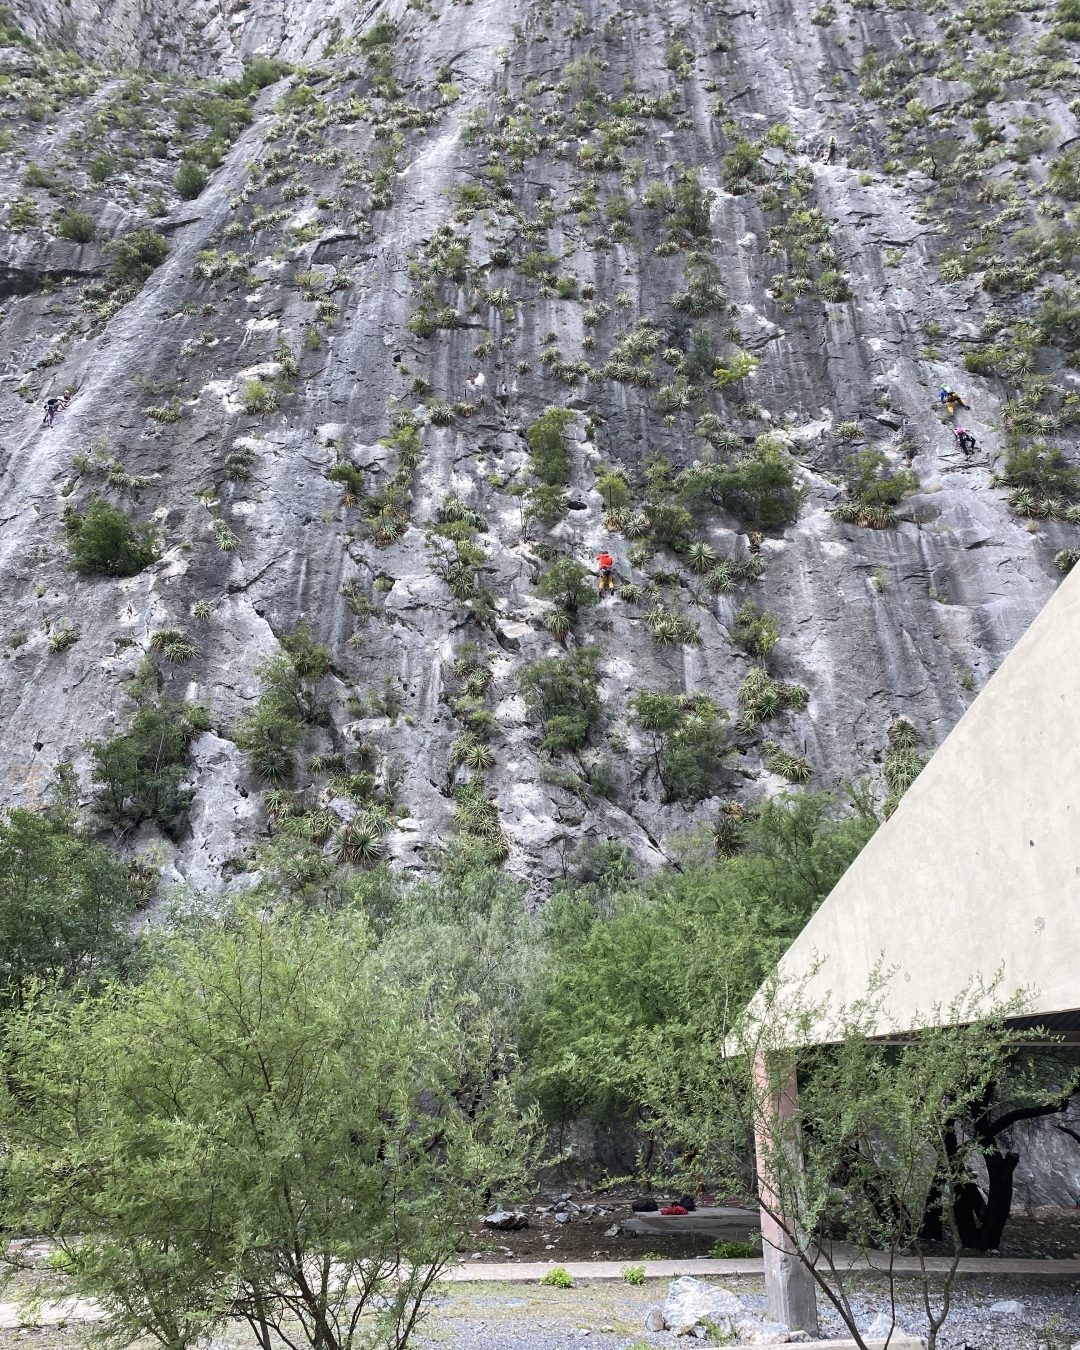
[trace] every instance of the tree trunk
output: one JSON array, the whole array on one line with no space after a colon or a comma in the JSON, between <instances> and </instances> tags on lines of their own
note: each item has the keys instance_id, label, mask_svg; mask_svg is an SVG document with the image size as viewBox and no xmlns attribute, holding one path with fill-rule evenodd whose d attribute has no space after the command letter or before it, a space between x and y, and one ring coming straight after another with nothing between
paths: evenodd
<instances>
[{"instance_id":1,"label":"tree trunk","mask_svg":"<svg viewBox=\"0 0 1080 1350\"><path fill-rule=\"evenodd\" d=\"M988 1191L977 1244L978 1251L988 1251L999 1247L1005 1224L1010 1214L1013 1191L1013 1176L1019 1160L1019 1154L1011 1151L1004 1154L995 1151L986 1155L986 1162L988 1174Z\"/></svg>"}]
</instances>

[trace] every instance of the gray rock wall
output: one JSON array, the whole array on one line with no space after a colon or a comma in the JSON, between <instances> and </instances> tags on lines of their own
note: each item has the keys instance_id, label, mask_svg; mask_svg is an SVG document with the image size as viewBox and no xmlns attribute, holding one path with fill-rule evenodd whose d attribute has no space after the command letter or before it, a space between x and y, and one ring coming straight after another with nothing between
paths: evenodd
<instances>
[{"instance_id":1,"label":"gray rock wall","mask_svg":"<svg viewBox=\"0 0 1080 1350\"><path fill-rule=\"evenodd\" d=\"M206 701L214 727L194 745L192 827L168 852L176 875L199 887L220 887L223 865L263 835L262 789L232 739L259 690L256 668L301 619L333 650L330 729L310 731L306 754L370 744L401 774L399 826L386 838L391 856L412 867L453 828L453 790L469 773L451 766L454 644L476 640L493 659L494 763L485 777L509 845L509 866L543 890L581 845L620 841L647 866L670 856L672 838L714 820L721 797L749 801L788 785L763 767L759 735L734 735L713 796L695 805L664 803L649 739L627 716L636 690L707 694L732 712L751 661L730 639L734 611L748 595L778 614L781 636L769 669L808 688L809 706L764 730L810 763L815 786L877 773L889 721L903 713L932 747L950 728L1055 587L1054 554L1078 534L1065 520L1018 520L990 473L1003 451L1006 380L965 373L962 354L991 314L1031 313L1031 296L997 298L971 277L945 282L938 263L980 216L980 180L941 188L915 152L892 149L898 107L857 93L858 71L939 44L940 15L847 7L828 25L791 0L726 14L715 8L482 1L418 7L192 6L182 16L150 3L63 7L27 0L17 12L31 36L62 40L88 57L227 76L252 52L309 61L316 107L280 109L297 76L259 94L253 117L196 201L178 202L171 182L189 135L175 121L190 81L149 82L137 155L101 188L86 177L90 155L106 143L122 158L135 133L91 120L123 99L131 80L105 71L41 119L18 114L16 144L2 156L12 192L39 202L39 225L8 233L2 245L3 455L0 628L21 638L0 661L4 800L33 802L62 758L86 767L84 739L124 726L133 706L123 691L156 629L182 627L199 642L198 658L163 670L167 693ZM608 525L595 478L601 462L623 466L639 500L643 465L661 453L677 471L710 453L693 426L708 408L745 440L779 430L807 496L796 521L755 538L748 523L718 508L692 530L724 556L764 558L764 576L730 595L711 596L679 557L661 548L648 561ZM658 645L640 605L611 600L585 613L567 643L599 647L605 727L581 755L545 756L516 684L525 664L563 651L543 625L550 606L535 591L545 544L588 563L602 544L614 549L621 583L670 576L667 593L700 627L700 645ZM689 250L659 251L663 222L640 201L647 184L672 181L682 164L715 196L708 239L730 309L705 319L721 356L736 342L760 363L736 388L711 392L690 411L664 415L650 391L599 374L618 335L641 318L663 329L662 347L685 348L693 321L672 306ZM820 211L851 298L829 304L812 292L785 310L771 281L786 259L767 239L782 216L762 203L763 185L733 196L724 153L784 122L791 140L764 150L765 174L780 187L802 174L802 208ZM59 535L63 509L101 489L157 522L164 553L154 568L121 581L73 576ZM1066 87L1009 83L998 103L970 105L971 87L935 77L929 55L909 87L956 137L982 112L1008 125L1019 93L1052 129L1045 158L1028 165L1018 222L1032 222L1046 156L1076 134ZM405 533L383 546L327 473L343 453L377 492L397 470L396 453L382 444L392 406L415 410L425 425ZM572 407L570 508L556 527L522 529L521 500L506 489L531 483L524 430L549 404ZM435 573L424 534L449 494L483 514L481 581L493 594L495 617L478 624ZM834 519L844 455L869 445L920 476L893 529L872 529ZM87 322L82 289L106 273L105 240L148 224L166 233L171 251L136 296L103 323ZM603 91L589 117L601 122L627 86L675 98L666 117L623 116L632 132L607 170L582 163L581 84ZM462 323L424 338L409 331L437 229L448 224L471 245L467 279L438 283ZM78 246L46 229L62 198L22 185L29 162L52 164L98 221L98 240ZM367 55L348 43L379 15L399 25L391 50L399 97L380 97ZM550 252L591 299L567 299L497 260L499 250ZM934 407L940 383L966 390L980 450L966 462ZM300 363L275 412L245 415L244 384L280 374L280 338ZM508 165L507 194L465 220L452 194L485 183L485 161ZM133 494L72 463L94 447L149 482ZM398 716L356 715L347 697L390 680L400 692ZM199 279L195 267L206 250L242 255L243 278ZM622 192L631 202L629 229L604 246L603 200ZM39 427L39 399L68 385L78 394L51 432ZM542 364L549 346L593 373L565 385ZM1060 398L1075 397L1076 373L1040 348ZM299 767L293 786L311 803L327 799L326 778ZM447 427L427 422L425 398L467 402ZM1005 36L1019 50L1045 30L1019 18ZM612 785L606 799L583 780L602 758ZM50 637L67 621L79 628L74 646L50 651ZM251 453L250 480L229 479L228 456ZM530 150L513 165L513 128L529 122ZM375 615L359 623L344 592L364 593ZM161 424L144 411L171 398L180 418ZM587 221L574 199L593 186L600 205ZM400 137L388 186L371 179ZM489 116L488 141L464 134L480 113ZM977 30L965 49L972 58L996 42ZM214 518L236 536L235 549L217 547ZM601 301L611 312L590 329L584 312ZM476 373L486 376L481 398L466 394Z\"/></svg>"}]
</instances>

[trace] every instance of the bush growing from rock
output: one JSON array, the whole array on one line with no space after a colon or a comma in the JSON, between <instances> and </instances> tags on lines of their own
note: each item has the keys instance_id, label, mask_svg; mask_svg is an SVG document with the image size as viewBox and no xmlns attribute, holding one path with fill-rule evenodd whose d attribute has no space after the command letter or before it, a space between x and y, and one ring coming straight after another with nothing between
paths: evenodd
<instances>
[{"instance_id":1,"label":"bush growing from rock","mask_svg":"<svg viewBox=\"0 0 1080 1350\"><path fill-rule=\"evenodd\" d=\"M315 641L307 624L302 621L293 631L282 636L283 654L272 658L257 668L263 688L258 702L237 726L235 743L248 754L250 766L259 776L274 781L285 780L293 770L293 754L303 739L305 724L322 723L328 714L325 705L317 696L315 685L331 670L332 654L328 647Z\"/></svg>"},{"instance_id":2,"label":"bush growing from rock","mask_svg":"<svg viewBox=\"0 0 1080 1350\"><path fill-rule=\"evenodd\" d=\"M570 616L575 616L580 609L588 608L596 603L598 598L591 572L583 565L570 558L558 558L542 573L537 588L539 595L554 601Z\"/></svg>"},{"instance_id":3,"label":"bush growing from rock","mask_svg":"<svg viewBox=\"0 0 1080 1350\"><path fill-rule=\"evenodd\" d=\"M150 819L174 839L182 832L193 793L185 784L190 744L210 723L202 705L150 698L134 714L127 730L89 745L94 762L93 779L98 789L95 799L96 808L111 824L132 828Z\"/></svg>"},{"instance_id":4,"label":"bush growing from rock","mask_svg":"<svg viewBox=\"0 0 1080 1350\"><path fill-rule=\"evenodd\" d=\"M707 796L713 775L720 766L725 744L725 728L728 721L728 713L704 695L668 695L641 690L630 701L631 714L638 724L652 735L654 763L668 801L697 801Z\"/></svg>"},{"instance_id":5,"label":"bush growing from rock","mask_svg":"<svg viewBox=\"0 0 1080 1350\"><path fill-rule=\"evenodd\" d=\"M176 176L175 185L177 191L182 200L192 200L198 197L205 187L208 180L206 171L195 161L189 159L183 161Z\"/></svg>"},{"instance_id":6,"label":"bush growing from rock","mask_svg":"<svg viewBox=\"0 0 1080 1350\"><path fill-rule=\"evenodd\" d=\"M1029 446L1011 446L1000 474L1000 480L1010 487L1023 489L1043 497L1073 498L1080 490L1080 472L1068 460L1061 449L1037 443Z\"/></svg>"},{"instance_id":7,"label":"bush growing from rock","mask_svg":"<svg viewBox=\"0 0 1080 1350\"><path fill-rule=\"evenodd\" d=\"M781 441L774 436L764 435L759 437L753 448L731 462L718 464L701 464L683 472L677 480L678 500L690 510L702 511L706 503L723 506L750 524L769 527L796 519L805 492L796 485L792 458Z\"/></svg>"},{"instance_id":8,"label":"bush growing from rock","mask_svg":"<svg viewBox=\"0 0 1080 1350\"><path fill-rule=\"evenodd\" d=\"M779 625L776 616L766 609L760 609L750 600L746 600L736 613L735 621L730 630L730 636L747 654L762 660L775 648L779 638Z\"/></svg>"},{"instance_id":9,"label":"bush growing from rock","mask_svg":"<svg viewBox=\"0 0 1080 1350\"><path fill-rule=\"evenodd\" d=\"M530 464L532 471L543 484L550 486L562 486L567 482L569 471L569 456L564 435L565 429L574 419L574 413L566 409L550 407L527 428L525 433L530 453Z\"/></svg>"},{"instance_id":10,"label":"bush growing from rock","mask_svg":"<svg viewBox=\"0 0 1080 1350\"><path fill-rule=\"evenodd\" d=\"M96 229L94 218L87 213L73 209L65 210L57 219L54 228L56 236L80 243L88 243L95 237Z\"/></svg>"},{"instance_id":11,"label":"bush growing from rock","mask_svg":"<svg viewBox=\"0 0 1080 1350\"><path fill-rule=\"evenodd\" d=\"M245 384L242 395L242 401L245 413L252 416L275 411L278 405L276 390L274 386L254 377Z\"/></svg>"},{"instance_id":12,"label":"bush growing from rock","mask_svg":"<svg viewBox=\"0 0 1080 1350\"><path fill-rule=\"evenodd\" d=\"M154 526L149 521L138 526L123 509L95 497L83 513L72 510L65 519L65 530L73 570L85 574L121 577L134 575L155 561L157 557Z\"/></svg>"},{"instance_id":13,"label":"bush growing from rock","mask_svg":"<svg viewBox=\"0 0 1080 1350\"><path fill-rule=\"evenodd\" d=\"M165 237L152 229L143 229L126 233L106 246L106 251L112 255L114 261L110 271L110 278L114 284L140 286L169 253L169 244Z\"/></svg>"},{"instance_id":14,"label":"bush growing from rock","mask_svg":"<svg viewBox=\"0 0 1080 1350\"><path fill-rule=\"evenodd\" d=\"M888 462L883 452L870 448L866 448L853 453L846 461L844 473L845 484L851 496L865 505L889 504L894 506L906 495L918 487L918 478L913 472L907 471L892 475L885 472Z\"/></svg>"},{"instance_id":15,"label":"bush growing from rock","mask_svg":"<svg viewBox=\"0 0 1080 1350\"><path fill-rule=\"evenodd\" d=\"M541 721L544 732L542 748L549 751L577 749L585 744L600 715L598 648L579 648L569 655L538 661L521 672L519 683L529 709Z\"/></svg>"}]
</instances>

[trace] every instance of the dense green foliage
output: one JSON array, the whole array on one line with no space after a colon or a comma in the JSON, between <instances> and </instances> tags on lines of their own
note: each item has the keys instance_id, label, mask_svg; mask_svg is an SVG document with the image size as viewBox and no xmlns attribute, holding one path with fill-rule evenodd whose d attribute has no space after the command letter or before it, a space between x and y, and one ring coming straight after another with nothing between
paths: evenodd
<instances>
[{"instance_id":1,"label":"dense green foliage","mask_svg":"<svg viewBox=\"0 0 1080 1350\"><path fill-rule=\"evenodd\" d=\"M573 422L574 415L570 410L559 408L549 408L526 429L526 439L529 447L532 472L544 483L553 486L564 484L567 480L569 469L569 458L564 435L566 427Z\"/></svg>"},{"instance_id":2,"label":"dense green foliage","mask_svg":"<svg viewBox=\"0 0 1080 1350\"><path fill-rule=\"evenodd\" d=\"M93 241L96 231L95 221L88 213L74 209L67 209L57 217L54 227L56 236L80 243Z\"/></svg>"},{"instance_id":3,"label":"dense green foliage","mask_svg":"<svg viewBox=\"0 0 1080 1350\"><path fill-rule=\"evenodd\" d=\"M115 285L140 286L168 254L169 246L165 237L153 229L143 229L130 232L111 242L106 249L114 258L110 273L110 278Z\"/></svg>"},{"instance_id":4,"label":"dense green foliage","mask_svg":"<svg viewBox=\"0 0 1080 1350\"><path fill-rule=\"evenodd\" d=\"M864 506L881 506L896 505L907 495L919 488L918 476L909 469L891 475L887 470L887 460L882 452L866 447L850 456L847 461L844 474L845 484L852 499Z\"/></svg>"},{"instance_id":5,"label":"dense green foliage","mask_svg":"<svg viewBox=\"0 0 1080 1350\"><path fill-rule=\"evenodd\" d=\"M779 639L779 625L776 616L767 610L761 609L750 600L745 600L736 613L735 621L730 630L732 640L749 655L763 660L776 646Z\"/></svg>"},{"instance_id":6,"label":"dense green foliage","mask_svg":"<svg viewBox=\"0 0 1080 1350\"><path fill-rule=\"evenodd\" d=\"M704 694L673 696L642 690L633 696L630 707L634 720L652 736L654 763L664 789L665 800L695 802L706 796L720 766L725 743L727 713Z\"/></svg>"},{"instance_id":7,"label":"dense green foliage","mask_svg":"<svg viewBox=\"0 0 1080 1350\"><path fill-rule=\"evenodd\" d=\"M175 187L182 200L192 200L198 197L205 187L208 180L206 172L198 163L189 159L182 162L176 176Z\"/></svg>"},{"instance_id":8,"label":"dense green foliage","mask_svg":"<svg viewBox=\"0 0 1080 1350\"><path fill-rule=\"evenodd\" d=\"M257 667L262 686L260 697L254 708L240 721L235 734L236 744L248 754L252 769L261 777L272 780L285 780L293 770L293 754L303 739L305 725L325 720L326 708L317 697L315 686L330 670L331 656L329 648L314 641L307 625L302 622L295 631L282 637L283 653Z\"/></svg>"},{"instance_id":9,"label":"dense green foliage","mask_svg":"<svg viewBox=\"0 0 1080 1350\"><path fill-rule=\"evenodd\" d=\"M638 1056L654 1032L669 1025L711 1042L716 1036L702 999L700 1019L687 1006L687 990L742 1007L876 828L876 818L860 797L852 814L842 814L836 797L820 793L770 800L749 814L744 827L745 851L722 863L695 856L686 860L681 872L668 872L640 884L615 867L590 886L566 887L544 909L545 960L525 1021L523 1050L529 1083L550 1119L567 1121L584 1114L602 1125L633 1118L642 1102Z\"/></svg>"},{"instance_id":10,"label":"dense green foliage","mask_svg":"<svg viewBox=\"0 0 1080 1350\"><path fill-rule=\"evenodd\" d=\"M396 969L400 951L381 950L356 907L334 915L240 909L226 926L211 923L196 936L169 938L142 984L113 987L81 1003L42 1003L10 1021L4 1049L0 1124L7 1142L0 1218L55 1237L65 1252L76 1289L105 1302L111 1332L123 1343L148 1332L163 1345L186 1347L238 1316L248 1321L263 1350L291 1342L296 1330L321 1350L348 1350L352 1343L403 1350L432 1281L452 1257L485 1189L519 1183L527 1136L504 1081L490 1078L490 1058L461 1052L484 1037L455 983L413 961L411 984Z\"/></svg>"},{"instance_id":11,"label":"dense green foliage","mask_svg":"<svg viewBox=\"0 0 1080 1350\"><path fill-rule=\"evenodd\" d=\"M570 750L581 748L599 719L601 708L599 693L598 650L594 648L580 648L566 656L541 660L526 668L520 676L520 686L530 711L540 719L544 733L542 748L549 751Z\"/></svg>"},{"instance_id":12,"label":"dense green foliage","mask_svg":"<svg viewBox=\"0 0 1080 1350\"><path fill-rule=\"evenodd\" d=\"M537 586L538 594L552 600L564 611L570 615L576 615L579 610L595 605L598 598L594 580L589 570L583 565L570 558L558 558L543 571Z\"/></svg>"},{"instance_id":13,"label":"dense green foliage","mask_svg":"<svg viewBox=\"0 0 1080 1350\"><path fill-rule=\"evenodd\" d=\"M1071 463L1060 449L1037 443L1028 446L1011 446L1001 473L1001 480L1012 487L1024 489L1046 496L1059 496L1070 500L1080 492L1080 471Z\"/></svg>"},{"instance_id":14,"label":"dense green foliage","mask_svg":"<svg viewBox=\"0 0 1080 1350\"><path fill-rule=\"evenodd\" d=\"M183 831L193 792L186 784L191 742L210 725L206 711L200 704L176 702L145 693L126 730L89 744L93 762L93 780L97 788L96 807L105 820L118 827L132 828L151 820L164 832L174 838Z\"/></svg>"},{"instance_id":15,"label":"dense green foliage","mask_svg":"<svg viewBox=\"0 0 1080 1350\"><path fill-rule=\"evenodd\" d=\"M105 973L123 967L132 950L128 927L134 904L128 871L111 850L76 829L69 803L62 800L45 811L13 810L0 820L0 1007L21 1003L32 980L40 980L64 990L93 983Z\"/></svg>"},{"instance_id":16,"label":"dense green foliage","mask_svg":"<svg viewBox=\"0 0 1080 1350\"><path fill-rule=\"evenodd\" d=\"M703 463L685 472L679 479L680 501L692 510L700 510L705 503L722 506L749 523L766 527L782 524L796 518L804 493L796 484L793 458L775 437L761 436L753 447L731 460L721 463Z\"/></svg>"},{"instance_id":17,"label":"dense green foliage","mask_svg":"<svg viewBox=\"0 0 1080 1350\"><path fill-rule=\"evenodd\" d=\"M135 575L157 559L154 527L149 521L137 526L127 512L101 498L93 498L83 513L72 510L66 515L64 524L72 568L79 573L119 577Z\"/></svg>"}]
</instances>

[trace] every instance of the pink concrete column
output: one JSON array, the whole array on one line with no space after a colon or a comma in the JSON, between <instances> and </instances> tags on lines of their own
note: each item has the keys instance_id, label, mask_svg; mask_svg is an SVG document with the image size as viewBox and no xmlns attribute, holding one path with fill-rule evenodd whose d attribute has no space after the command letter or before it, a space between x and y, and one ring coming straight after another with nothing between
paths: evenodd
<instances>
[{"instance_id":1,"label":"pink concrete column","mask_svg":"<svg viewBox=\"0 0 1080 1350\"><path fill-rule=\"evenodd\" d=\"M763 1243L764 1272L769 1317L793 1330L804 1330L816 1336L819 1332L814 1278L798 1257L792 1240L773 1216L782 1212L782 1198L776 1191L768 1167L768 1159L776 1147L798 1148L798 1140L783 1138L783 1122L790 1121L795 1112L798 1096L796 1073L793 1068L777 1090L770 1077L763 1055L760 1051L753 1063L754 1099L758 1106L755 1115L755 1149L759 1194L762 1204L760 1220ZM785 1217L785 1225L791 1227L790 1221Z\"/></svg>"}]
</instances>

